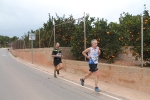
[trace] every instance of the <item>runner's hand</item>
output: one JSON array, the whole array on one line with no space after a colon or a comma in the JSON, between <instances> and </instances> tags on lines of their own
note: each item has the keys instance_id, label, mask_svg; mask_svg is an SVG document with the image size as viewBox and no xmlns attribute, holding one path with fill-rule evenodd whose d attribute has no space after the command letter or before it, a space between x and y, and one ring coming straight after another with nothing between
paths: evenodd
<instances>
[{"instance_id":1,"label":"runner's hand","mask_svg":"<svg viewBox=\"0 0 150 100\"><path fill-rule=\"evenodd\" d=\"M61 58L61 57L58 53L56 56Z\"/></svg>"},{"instance_id":2,"label":"runner's hand","mask_svg":"<svg viewBox=\"0 0 150 100\"><path fill-rule=\"evenodd\" d=\"M92 57L88 56L86 57L89 59Z\"/></svg>"}]
</instances>

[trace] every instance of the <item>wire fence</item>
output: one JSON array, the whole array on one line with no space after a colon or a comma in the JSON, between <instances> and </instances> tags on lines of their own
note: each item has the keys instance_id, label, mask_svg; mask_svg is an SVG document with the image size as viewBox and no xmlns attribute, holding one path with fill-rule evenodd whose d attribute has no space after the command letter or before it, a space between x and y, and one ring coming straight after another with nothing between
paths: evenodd
<instances>
[{"instance_id":1,"label":"wire fence","mask_svg":"<svg viewBox=\"0 0 150 100\"><path fill-rule=\"evenodd\" d=\"M13 43L12 44L12 48L15 49L26 49L26 45L24 40L18 40Z\"/></svg>"}]
</instances>

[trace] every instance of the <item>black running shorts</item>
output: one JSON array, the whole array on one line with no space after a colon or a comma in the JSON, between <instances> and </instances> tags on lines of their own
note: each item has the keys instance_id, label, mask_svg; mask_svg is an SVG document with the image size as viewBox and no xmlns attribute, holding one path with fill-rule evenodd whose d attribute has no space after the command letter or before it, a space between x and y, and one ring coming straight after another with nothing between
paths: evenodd
<instances>
[{"instance_id":1,"label":"black running shorts","mask_svg":"<svg viewBox=\"0 0 150 100\"><path fill-rule=\"evenodd\" d=\"M53 63L55 68L57 66L61 63L63 62L60 60L55 60Z\"/></svg>"},{"instance_id":2,"label":"black running shorts","mask_svg":"<svg viewBox=\"0 0 150 100\"><path fill-rule=\"evenodd\" d=\"M89 64L90 69L88 70L91 71L92 73L98 70L97 65L98 64Z\"/></svg>"}]
</instances>

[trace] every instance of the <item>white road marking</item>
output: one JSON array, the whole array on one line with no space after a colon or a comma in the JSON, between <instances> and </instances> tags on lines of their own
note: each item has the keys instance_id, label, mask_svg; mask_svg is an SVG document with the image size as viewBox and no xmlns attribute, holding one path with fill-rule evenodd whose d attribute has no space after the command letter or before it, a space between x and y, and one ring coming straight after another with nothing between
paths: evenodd
<instances>
[{"instance_id":1,"label":"white road marking","mask_svg":"<svg viewBox=\"0 0 150 100\"><path fill-rule=\"evenodd\" d=\"M14 57L10 52L8 53L16 60L21 63L31 67L35 69L43 72L50 75L54 75L52 74L47 72L41 69L36 67L32 64L27 64L29 63L22 62ZM66 81L81 87L85 88L89 90L94 91L94 90L85 86L82 86L79 84L68 80L57 76L57 78L59 78ZM112 98L116 100L123 100L121 99L116 97L106 94L107 93L97 92L108 97Z\"/></svg>"}]
</instances>

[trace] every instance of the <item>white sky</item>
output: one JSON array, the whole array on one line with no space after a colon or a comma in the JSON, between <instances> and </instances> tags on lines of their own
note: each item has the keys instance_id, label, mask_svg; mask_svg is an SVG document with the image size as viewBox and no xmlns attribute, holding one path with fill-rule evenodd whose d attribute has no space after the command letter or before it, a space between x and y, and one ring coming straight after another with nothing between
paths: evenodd
<instances>
[{"instance_id":1,"label":"white sky","mask_svg":"<svg viewBox=\"0 0 150 100\"><path fill-rule=\"evenodd\" d=\"M83 12L89 13L91 17L95 17L104 18L108 20L109 21L118 22L118 19L120 15L123 11L128 12L134 15L140 14L143 12L144 8L143 4L146 4L147 9L150 10L150 5L149 0L0 0L0 35L14 36L18 36L19 37L23 35L32 29L35 30L43 26L43 23L48 21L48 13L52 14L50 15L54 17L56 12L61 17L64 13L67 17L72 14L75 18L81 17L83 16Z\"/></svg>"}]
</instances>

